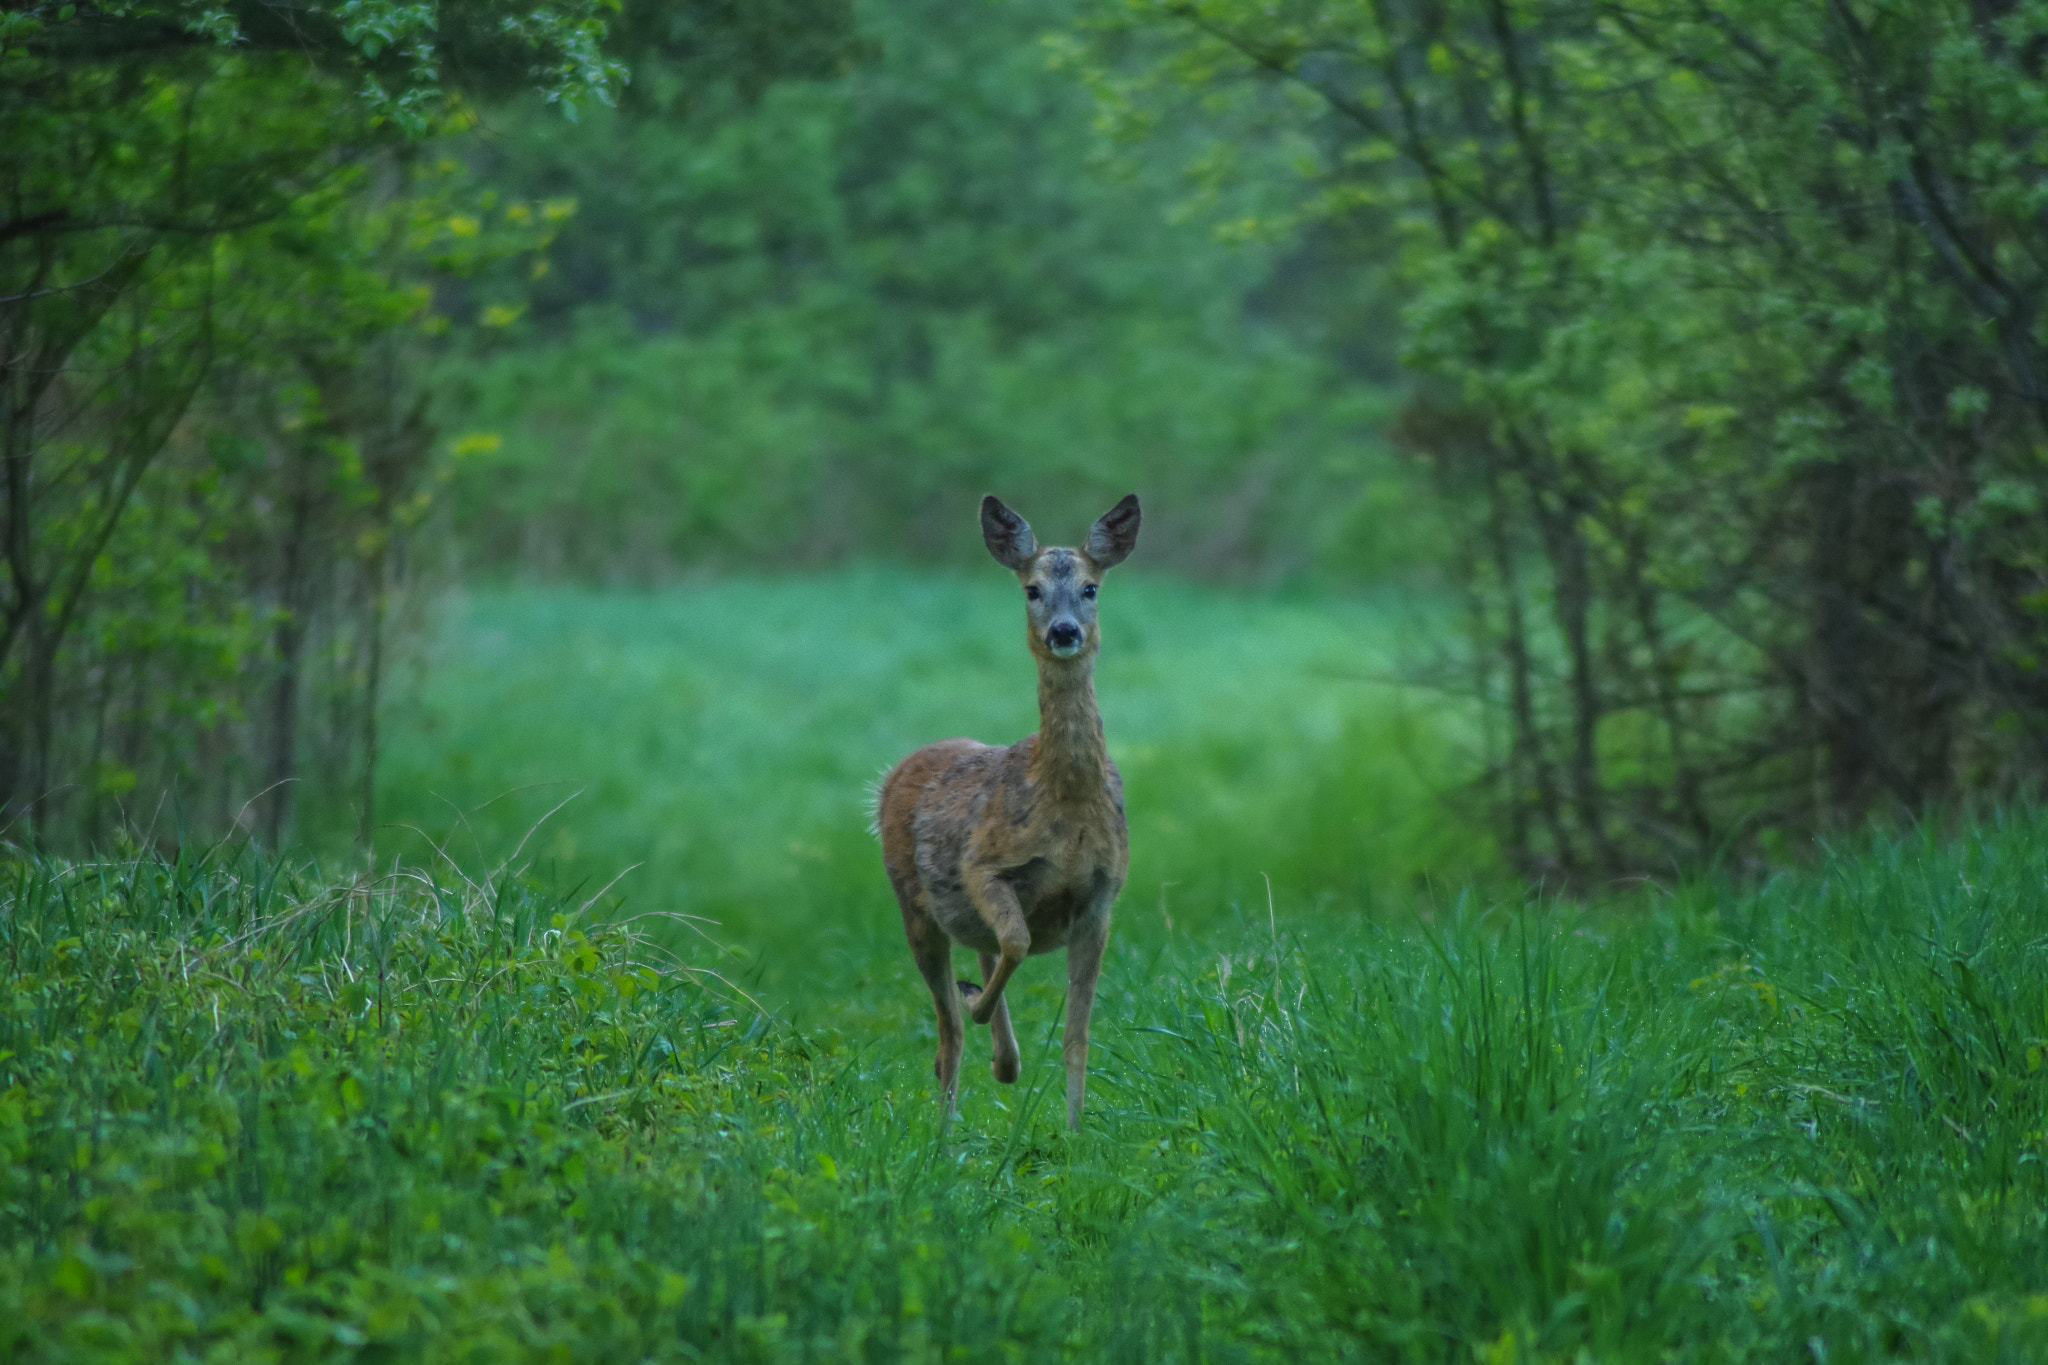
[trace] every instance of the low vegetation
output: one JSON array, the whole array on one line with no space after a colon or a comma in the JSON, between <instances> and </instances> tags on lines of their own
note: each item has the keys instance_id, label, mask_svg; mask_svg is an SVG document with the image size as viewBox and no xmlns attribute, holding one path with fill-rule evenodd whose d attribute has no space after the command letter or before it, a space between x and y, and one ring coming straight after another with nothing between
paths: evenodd
<instances>
[{"instance_id":1,"label":"low vegetation","mask_svg":"<svg viewBox=\"0 0 2048 1365\"><path fill-rule=\"evenodd\" d=\"M972 1038L962 1117L942 1134L931 1089L929 1020L888 922L865 925L866 976L822 979L806 1025L792 1026L669 951L661 921L608 925L517 874L467 881L446 865L337 881L221 850L93 864L7 863L0 1049L0 1351L19 1361L218 1359L1144 1360L2036 1360L2048 1346L2048 1180L2044 1180L2048 819L2017 812L1958 837L1880 839L1749 892L1708 884L1648 889L1598 908L1452 901L1388 923L1278 903L1272 918L1195 936L1128 912L1105 970L1087 1131L1060 1133L1056 990L1044 973L1020 977L1024 1081L999 1093Z\"/></svg>"}]
</instances>

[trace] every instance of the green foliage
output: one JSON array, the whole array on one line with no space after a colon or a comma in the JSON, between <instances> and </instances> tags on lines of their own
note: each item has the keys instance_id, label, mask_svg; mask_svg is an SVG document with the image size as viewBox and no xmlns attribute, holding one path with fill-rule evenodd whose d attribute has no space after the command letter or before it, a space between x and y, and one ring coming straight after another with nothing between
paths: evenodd
<instances>
[{"instance_id":1,"label":"green foliage","mask_svg":"<svg viewBox=\"0 0 2048 1365\"><path fill-rule=\"evenodd\" d=\"M359 82L363 108L374 123L390 123L410 137L432 129L453 91L537 88L550 100L608 99L627 72L605 48L604 0L549 0L525 9L480 2L408 3L404 0L325 0L313 4L254 0L222 5L196 0L39 0L11 8L0 22L0 60L17 80L40 81L54 72L103 72L157 66L203 68L220 52L287 53L312 72ZM223 186L231 194L264 194L271 188L261 181ZM308 123L302 133L330 139L343 130ZM148 166L150 174L178 175L175 165Z\"/></svg>"},{"instance_id":2,"label":"green foliage","mask_svg":"<svg viewBox=\"0 0 2048 1365\"><path fill-rule=\"evenodd\" d=\"M251 461L219 446L260 444L263 420L295 408L306 431L280 441L298 456L371 467L365 482L384 496L383 533L417 469L418 442L400 393L369 401L368 354L415 318L425 301L405 276L408 203L391 199L413 176L389 150L444 106L432 8L381 4L295 10L69 5L11 9L0 31L0 165L8 215L0 227L0 408L6 479L0 607L0 797L9 821L59 837L96 824L105 798L132 787L140 754L167 768L224 766L207 733L232 705L263 614L306 615L294 574L269 574L213 547L265 520L272 490L240 476ZM530 74L554 94L590 90L593 29L581 7L540 7L504 29L474 8L449 17L455 46L480 22L498 61L560 58L561 69ZM383 193L373 194L363 169L382 148ZM163 470L159 458L175 443L187 446L181 469ZM303 498L279 531L304 533Z\"/></svg>"},{"instance_id":3,"label":"green foliage","mask_svg":"<svg viewBox=\"0 0 2048 1365\"><path fill-rule=\"evenodd\" d=\"M1953 843L1878 840L1755 893L1700 883L1604 909L1446 907L1403 929L1281 905L1272 927L1200 937L1125 923L1104 971L1088 1131L1067 1138L1044 1100L1060 1075L1050 986L1020 979L1027 1071L1013 1090L971 1072L952 1133L936 1133L927 1008L889 916L867 923L860 976L812 972L810 1025L781 1024L626 926L598 926L517 873L468 882L444 865L339 883L229 855L6 865L0 1071L0 1342L20 1361L197 1359L944 1360L999 1351L1006 1359L1552 1361L1581 1359L2026 1361L2048 1347L2044 920L2047 832L2031 813L1997 821Z\"/></svg>"},{"instance_id":4,"label":"green foliage","mask_svg":"<svg viewBox=\"0 0 2048 1365\"><path fill-rule=\"evenodd\" d=\"M426 512L432 435L419 376L424 339L449 328L431 309L433 284L509 257L529 271L557 216L462 184L455 161L419 156L420 140L474 123L473 100L528 90L549 105L609 100L625 72L601 46L617 4L567 0L517 7L489 3L135 4L13 5L0 19L0 504L0 808L11 828L46 841L89 843L123 812L141 824L172 799L208 829L254 819L274 844L287 833L302 738L326 760L318 770L332 789L374 764L376 700L391 592L405 579L404 538ZM778 74L770 23L705 3L620 24L619 50L652 61L740 38L756 83ZM790 62L808 70L835 41L830 23L806 34ZM800 0L776 8L783 29L811 11Z\"/></svg>"},{"instance_id":5,"label":"green foliage","mask_svg":"<svg viewBox=\"0 0 2048 1365\"><path fill-rule=\"evenodd\" d=\"M28 591L10 601L18 649L6 681L21 802L45 838L95 840L125 811L143 822L174 787L191 821L225 829L254 793L272 787L258 815L273 840L288 828L297 743L309 743L334 788L357 766L373 636L402 538L429 509L428 433L401 358L434 325L426 279L538 244L536 231L478 234L459 211L468 188L435 168L397 163L384 169L411 193L371 204L358 171L336 172L271 219L154 261L41 392L45 415L17 453L22 462L55 461L60 475L26 490L27 520L16 527ZM270 93L262 82L221 93L220 117Z\"/></svg>"},{"instance_id":6,"label":"green foliage","mask_svg":"<svg viewBox=\"0 0 2048 1365\"><path fill-rule=\"evenodd\" d=\"M455 525L471 567L643 580L679 566L971 554L974 499L993 486L1037 516L1091 517L1133 487L1146 493L1156 564L1276 573L1410 564L1433 547L1398 470L1368 435L1383 415L1379 394L1308 344L1285 296L1290 259L1273 246L1219 242L1216 225L1268 190L1238 190L1191 211L1178 166L1200 150L1193 134L1169 155L1120 161L1102 156L1085 93L1052 59L1045 38L1072 19L1066 3L951 4L890 0L861 8L860 29L874 54L832 84L785 82L757 99L699 83L682 121L625 108L567 124L521 108L493 112L473 154L479 177L523 197L576 203L540 279L496 279L466 300L479 312L516 286L530 302L519 321L483 332L446 370L448 425L480 442L455 484ZM1353 515L1372 496L1409 514L1403 534L1361 537Z\"/></svg>"},{"instance_id":7,"label":"green foliage","mask_svg":"<svg viewBox=\"0 0 2048 1365\"><path fill-rule=\"evenodd\" d=\"M1395 430L1441 479L1474 597L1475 677L1504 718L1495 789L1508 851L1523 868L1595 876L1749 846L1759 828L1805 828L2039 780L2048 751L2040 594L2048 583L2041 518L2048 271L2039 230L2047 106L2036 54L2048 17L2040 4L1717 4L1138 3L1098 10L1166 47L1163 69L1221 97L1283 81L1307 102L1297 121L1323 138L1324 213L1384 230L1404 244L1406 359L1425 381ZM1102 79L1105 92L1143 102L1145 90Z\"/></svg>"}]
</instances>

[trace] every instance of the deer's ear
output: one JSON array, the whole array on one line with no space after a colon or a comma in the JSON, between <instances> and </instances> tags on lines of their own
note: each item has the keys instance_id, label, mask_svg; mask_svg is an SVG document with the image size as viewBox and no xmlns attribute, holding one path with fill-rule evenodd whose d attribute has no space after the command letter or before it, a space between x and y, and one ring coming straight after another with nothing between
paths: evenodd
<instances>
[{"instance_id":1,"label":"deer's ear","mask_svg":"<svg viewBox=\"0 0 2048 1365\"><path fill-rule=\"evenodd\" d=\"M992 494L982 500L980 517L985 543L992 556L1005 567L1015 572L1021 572L1038 550L1034 535L1027 522Z\"/></svg>"},{"instance_id":2,"label":"deer's ear","mask_svg":"<svg viewBox=\"0 0 2048 1365\"><path fill-rule=\"evenodd\" d=\"M1091 526L1084 549L1087 556L1098 568L1106 570L1122 562L1135 549L1140 523L1140 508L1137 496L1129 493Z\"/></svg>"}]
</instances>

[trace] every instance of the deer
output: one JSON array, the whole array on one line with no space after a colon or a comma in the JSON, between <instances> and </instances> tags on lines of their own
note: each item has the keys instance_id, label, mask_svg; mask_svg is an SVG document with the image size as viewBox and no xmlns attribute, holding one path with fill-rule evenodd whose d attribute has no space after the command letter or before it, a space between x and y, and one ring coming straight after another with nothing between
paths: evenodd
<instances>
[{"instance_id":1,"label":"deer","mask_svg":"<svg viewBox=\"0 0 2048 1365\"><path fill-rule=\"evenodd\" d=\"M942 1126L956 1113L959 1069L964 1045L963 1013L992 1030L992 1075L1004 1085L1018 1080L1022 1062L1003 991L1024 958L1066 949L1068 980L1063 1039L1068 1128L1079 1131L1085 1095L1090 1019L1114 903L1128 874L1128 840L1121 777L1109 756L1092 678L1099 645L1097 598L1102 576L1134 551L1140 522L1139 499L1131 493L1095 521L1080 548L1039 547L1028 523L992 494L982 500L979 524L994 560L1016 575L1025 598L1026 642L1038 670L1039 731L1005 748L956 737L923 746L890 769L879 788L875 824L915 965L931 992L938 1022L937 1075ZM951 961L955 943L977 954L982 982L955 981Z\"/></svg>"}]
</instances>

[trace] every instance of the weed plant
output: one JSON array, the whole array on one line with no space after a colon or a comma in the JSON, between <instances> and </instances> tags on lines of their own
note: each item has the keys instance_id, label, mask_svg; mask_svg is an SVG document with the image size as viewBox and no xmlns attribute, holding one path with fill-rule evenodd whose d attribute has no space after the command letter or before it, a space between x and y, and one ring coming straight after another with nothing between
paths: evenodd
<instances>
[{"instance_id":1,"label":"weed plant","mask_svg":"<svg viewBox=\"0 0 2048 1365\"><path fill-rule=\"evenodd\" d=\"M2041 1068L2048 1041L2048 817L2023 811L1955 838L1874 838L1750 891L1702 882L1592 907L1466 900L1379 922L1277 899L1272 914L1195 933L1130 915L1104 975L1086 1130L1061 1132L1056 998L1043 973L1023 983L1024 1080L1000 1089L974 1064L952 1129L936 1123L928 1005L912 988L819 975L805 1026L770 1018L729 985L521 875L464 881L445 865L339 882L220 853L88 866L16 858L4 867L6 1005L0 1015L0 1354L21 1361L237 1360L1198 1361L2036 1361L2048 1352L2048 1087ZM877 935L870 969L901 949Z\"/></svg>"}]
</instances>

